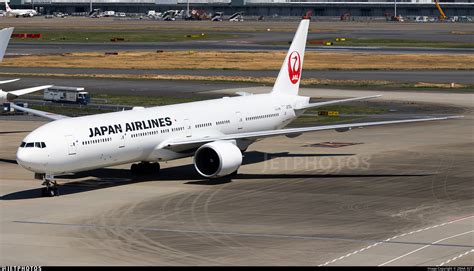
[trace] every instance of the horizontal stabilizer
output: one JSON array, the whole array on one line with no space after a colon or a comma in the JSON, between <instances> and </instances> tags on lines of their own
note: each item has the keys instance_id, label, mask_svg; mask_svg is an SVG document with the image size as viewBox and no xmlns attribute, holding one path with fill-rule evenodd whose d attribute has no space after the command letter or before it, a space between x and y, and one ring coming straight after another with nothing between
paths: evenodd
<instances>
[{"instance_id":1,"label":"horizontal stabilizer","mask_svg":"<svg viewBox=\"0 0 474 271\"><path fill-rule=\"evenodd\" d=\"M297 110L303 110L311 108L317 107L334 104L349 102L362 100L371 99L383 96L381 95L373 95L375 96L370 96L353 98L338 100L329 101L316 103L311 103L306 105L298 106L294 109Z\"/></svg>"}]
</instances>

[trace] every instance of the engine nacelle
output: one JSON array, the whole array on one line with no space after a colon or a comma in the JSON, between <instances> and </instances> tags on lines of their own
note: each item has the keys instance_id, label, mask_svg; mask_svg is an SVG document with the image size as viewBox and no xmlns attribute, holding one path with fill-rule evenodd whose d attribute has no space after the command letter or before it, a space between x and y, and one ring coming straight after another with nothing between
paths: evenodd
<instances>
[{"instance_id":1,"label":"engine nacelle","mask_svg":"<svg viewBox=\"0 0 474 271\"><path fill-rule=\"evenodd\" d=\"M199 174L208 178L216 178L228 175L236 171L242 165L242 154L239 148L231 142L227 141L217 141L208 143L200 147L196 152L194 156L194 165Z\"/></svg>"}]
</instances>

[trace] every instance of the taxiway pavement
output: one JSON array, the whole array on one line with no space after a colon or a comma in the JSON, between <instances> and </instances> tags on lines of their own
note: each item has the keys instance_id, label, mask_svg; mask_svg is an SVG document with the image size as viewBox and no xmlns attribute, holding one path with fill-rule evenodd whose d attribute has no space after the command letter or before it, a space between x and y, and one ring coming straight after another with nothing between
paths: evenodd
<instances>
[{"instance_id":1,"label":"taxiway pavement","mask_svg":"<svg viewBox=\"0 0 474 271\"><path fill-rule=\"evenodd\" d=\"M2 195L0 209L0 264L5 265L430 265L474 265L474 237L473 134L473 94L386 92L381 101L402 103L415 108L430 107L429 111L406 112L407 117L421 116L431 112L443 114L465 114L465 119L356 129L346 133L331 131L308 133L293 139L282 137L269 138L252 145L245 154L244 163L235 179L205 180L196 174L189 158L163 164L161 174L136 179L128 173L129 164L59 178L62 195L55 198L40 198L40 181L33 180L32 174L15 164L15 151L22 138L31 130L41 125L43 121L0 120L0 187ZM361 91L303 89L301 94L325 98L360 96L370 93ZM338 148L328 147L321 142L335 142L352 143ZM255 88L247 91L264 92L269 88Z\"/></svg>"}]
</instances>

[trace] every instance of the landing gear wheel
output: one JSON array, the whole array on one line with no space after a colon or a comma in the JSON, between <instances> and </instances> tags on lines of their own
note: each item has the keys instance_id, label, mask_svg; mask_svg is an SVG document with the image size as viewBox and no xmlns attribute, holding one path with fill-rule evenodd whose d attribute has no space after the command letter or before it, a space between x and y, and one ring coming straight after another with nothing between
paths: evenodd
<instances>
[{"instance_id":1,"label":"landing gear wheel","mask_svg":"<svg viewBox=\"0 0 474 271\"><path fill-rule=\"evenodd\" d=\"M42 196L45 197L52 197L59 196L58 189L57 187L46 187L42 188Z\"/></svg>"},{"instance_id":2,"label":"landing gear wheel","mask_svg":"<svg viewBox=\"0 0 474 271\"><path fill-rule=\"evenodd\" d=\"M138 165L136 164L132 164L131 167L131 173L134 174L138 174L139 168L138 170Z\"/></svg>"},{"instance_id":3,"label":"landing gear wheel","mask_svg":"<svg viewBox=\"0 0 474 271\"><path fill-rule=\"evenodd\" d=\"M49 193L52 194L54 196L59 196L59 191L57 186L55 184L55 186L50 188L51 192Z\"/></svg>"},{"instance_id":4,"label":"landing gear wheel","mask_svg":"<svg viewBox=\"0 0 474 271\"><path fill-rule=\"evenodd\" d=\"M59 196L58 187L57 183L53 180L50 180L45 178L43 184L45 186L42 190L42 192L41 192L43 197L52 197Z\"/></svg>"}]
</instances>

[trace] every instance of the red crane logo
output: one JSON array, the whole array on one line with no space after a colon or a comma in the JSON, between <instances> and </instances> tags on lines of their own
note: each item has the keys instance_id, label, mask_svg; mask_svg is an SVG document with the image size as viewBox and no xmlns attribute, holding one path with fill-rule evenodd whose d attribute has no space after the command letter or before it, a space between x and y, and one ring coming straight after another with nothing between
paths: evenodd
<instances>
[{"instance_id":1,"label":"red crane logo","mask_svg":"<svg viewBox=\"0 0 474 271\"><path fill-rule=\"evenodd\" d=\"M301 61L299 53L297 51L293 51L289 56L288 61L288 66L289 78L292 84L296 84L299 80L301 75Z\"/></svg>"}]
</instances>

